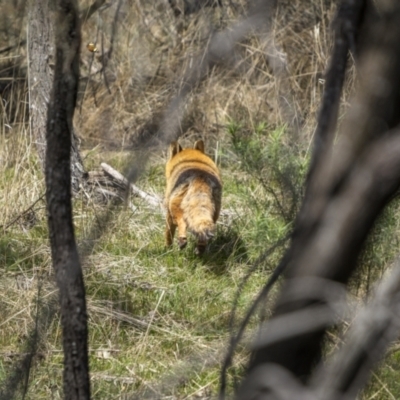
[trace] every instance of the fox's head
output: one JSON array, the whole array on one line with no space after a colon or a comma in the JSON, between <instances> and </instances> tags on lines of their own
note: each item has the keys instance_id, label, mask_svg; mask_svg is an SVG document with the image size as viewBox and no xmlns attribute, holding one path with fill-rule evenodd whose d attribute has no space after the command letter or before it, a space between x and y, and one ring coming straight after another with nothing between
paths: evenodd
<instances>
[{"instance_id":1,"label":"fox's head","mask_svg":"<svg viewBox=\"0 0 400 400\"><path fill-rule=\"evenodd\" d=\"M177 154L183 150L181 146L178 142L172 142L169 147L168 156L168 160L170 160ZM203 153L204 153L204 141L202 140L197 140L195 143L193 148Z\"/></svg>"}]
</instances>

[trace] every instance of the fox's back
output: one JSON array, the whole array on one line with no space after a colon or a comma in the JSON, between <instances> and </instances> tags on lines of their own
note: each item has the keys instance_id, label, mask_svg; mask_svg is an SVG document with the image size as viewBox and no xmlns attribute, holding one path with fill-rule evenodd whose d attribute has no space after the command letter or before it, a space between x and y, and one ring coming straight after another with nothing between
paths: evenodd
<instances>
[{"instance_id":1,"label":"fox's back","mask_svg":"<svg viewBox=\"0 0 400 400\"><path fill-rule=\"evenodd\" d=\"M195 149L184 149L173 156L166 164L166 176L167 180L166 197L170 195L174 189L184 184L189 182L195 178L201 178L205 181L209 182L210 185L221 186L221 183L218 169L212 159L200 151Z\"/></svg>"},{"instance_id":2,"label":"fox's back","mask_svg":"<svg viewBox=\"0 0 400 400\"><path fill-rule=\"evenodd\" d=\"M182 149L178 142L173 142L169 147L169 154L166 166L166 177L167 183L165 199L166 212L166 246L172 245L175 229L178 228L178 242L181 249L187 245L186 230L191 231L197 238L196 254L201 254L205 249L207 242L214 234L216 222L218 218L221 206L222 185L218 168L210 157L204 154L204 144L203 140L197 140L193 148Z\"/></svg>"}]
</instances>

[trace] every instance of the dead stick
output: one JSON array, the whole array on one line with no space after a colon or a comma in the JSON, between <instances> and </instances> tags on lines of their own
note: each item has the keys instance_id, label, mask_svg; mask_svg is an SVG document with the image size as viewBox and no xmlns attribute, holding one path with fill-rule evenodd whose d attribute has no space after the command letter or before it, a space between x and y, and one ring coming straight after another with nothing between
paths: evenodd
<instances>
[{"instance_id":1,"label":"dead stick","mask_svg":"<svg viewBox=\"0 0 400 400\"><path fill-rule=\"evenodd\" d=\"M151 195L145 192L140 189L134 184L129 182L127 178L126 178L120 173L107 164L103 162L101 165L102 169L113 178L127 187L131 189L132 193L138 196L144 200L149 204L154 207L162 207L162 200L159 198Z\"/></svg>"}]
</instances>

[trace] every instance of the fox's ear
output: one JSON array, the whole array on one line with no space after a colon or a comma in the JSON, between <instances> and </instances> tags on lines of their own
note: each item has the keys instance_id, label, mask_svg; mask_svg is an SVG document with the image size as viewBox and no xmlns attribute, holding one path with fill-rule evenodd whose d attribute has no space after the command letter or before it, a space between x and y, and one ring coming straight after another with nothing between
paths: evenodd
<instances>
[{"instance_id":1,"label":"fox's ear","mask_svg":"<svg viewBox=\"0 0 400 400\"><path fill-rule=\"evenodd\" d=\"M204 142L203 140L199 140L197 141L196 141L194 145L194 149L201 151L203 154L204 152Z\"/></svg>"},{"instance_id":2,"label":"fox's ear","mask_svg":"<svg viewBox=\"0 0 400 400\"><path fill-rule=\"evenodd\" d=\"M178 142L172 142L169 147L168 154L168 159L170 159L174 157L175 155L181 151L182 151L182 148Z\"/></svg>"}]
</instances>

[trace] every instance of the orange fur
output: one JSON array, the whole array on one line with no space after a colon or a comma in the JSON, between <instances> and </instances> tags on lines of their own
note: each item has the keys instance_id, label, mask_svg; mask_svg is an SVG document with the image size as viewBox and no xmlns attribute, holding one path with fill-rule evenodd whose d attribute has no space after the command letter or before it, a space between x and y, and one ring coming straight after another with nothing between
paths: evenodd
<instances>
[{"instance_id":1,"label":"orange fur","mask_svg":"<svg viewBox=\"0 0 400 400\"><path fill-rule=\"evenodd\" d=\"M221 204L222 185L217 166L209 157L204 154L204 144L201 140L196 142L193 148L182 149L180 145L176 142L171 143L169 150L169 159L166 165L166 176L167 184L165 198L165 204L167 211L165 236L167 247L172 245L176 228L178 228L178 240L180 248L184 248L187 243L186 230L191 231L197 238L196 254L203 252L209 239L214 235L215 225L220 212Z\"/></svg>"}]
</instances>

